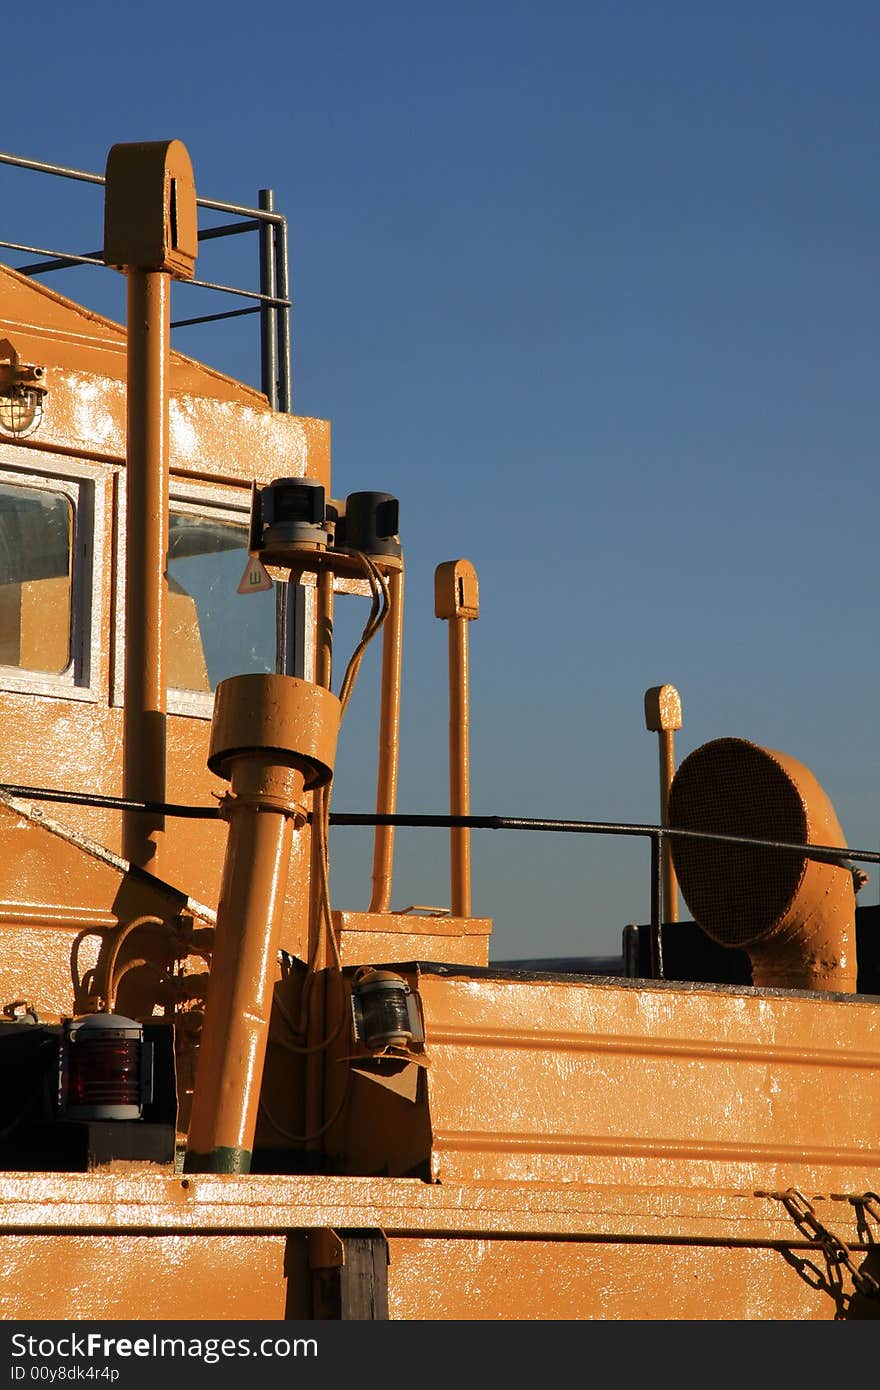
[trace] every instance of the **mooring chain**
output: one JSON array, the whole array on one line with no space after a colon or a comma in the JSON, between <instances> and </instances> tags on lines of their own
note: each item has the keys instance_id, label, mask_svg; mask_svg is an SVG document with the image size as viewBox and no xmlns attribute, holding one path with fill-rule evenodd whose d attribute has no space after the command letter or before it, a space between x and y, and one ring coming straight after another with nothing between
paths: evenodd
<instances>
[{"instance_id":1,"label":"mooring chain","mask_svg":"<svg viewBox=\"0 0 880 1390\"><path fill-rule=\"evenodd\" d=\"M846 1200L852 1204L859 1206L880 1224L880 1195L872 1191L869 1191L857 1197L847 1197Z\"/></svg>"},{"instance_id":2,"label":"mooring chain","mask_svg":"<svg viewBox=\"0 0 880 1390\"><path fill-rule=\"evenodd\" d=\"M782 1203L802 1234L807 1236L821 1248L837 1283L841 1283L841 1269L846 1268L857 1293L870 1298L880 1298L880 1282L872 1275L858 1268L854 1262L851 1251L845 1241L833 1232L820 1221L813 1205L797 1188L790 1188L782 1192L762 1192L755 1195L766 1196ZM880 1198L876 1193L868 1192L859 1197L851 1197L847 1199L880 1220Z\"/></svg>"}]
</instances>

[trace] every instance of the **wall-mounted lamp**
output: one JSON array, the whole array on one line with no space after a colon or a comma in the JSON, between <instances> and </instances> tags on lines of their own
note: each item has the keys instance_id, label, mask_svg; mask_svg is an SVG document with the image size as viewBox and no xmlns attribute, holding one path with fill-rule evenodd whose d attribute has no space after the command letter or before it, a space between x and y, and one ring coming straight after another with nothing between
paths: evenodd
<instances>
[{"instance_id":1,"label":"wall-mounted lamp","mask_svg":"<svg viewBox=\"0 0 880 1390\"><path fill-rule=\"evenodd\" d=\"M403 977L390 971L364 966L357 971L354 977L351 998L355 1038L371 1050L392 1047L406 1048L413 1042L424 1042L424 1030L421 1020L417 996Z\"/></svg>"},{"instance_id":2,"label":"wall-mounted lamp","mask_svg":"<svg viewBox=\"0 0 880 1390\"><path fill-rule=\"evenodd\" d=\"M16 438L22 438L32 434L39 428L43 417L44 398L47 390L45 383L46 368L39 366L22 364L18 353L8 339L1 339L0 344L0 434Z\"/></svg>"}]
</instances>

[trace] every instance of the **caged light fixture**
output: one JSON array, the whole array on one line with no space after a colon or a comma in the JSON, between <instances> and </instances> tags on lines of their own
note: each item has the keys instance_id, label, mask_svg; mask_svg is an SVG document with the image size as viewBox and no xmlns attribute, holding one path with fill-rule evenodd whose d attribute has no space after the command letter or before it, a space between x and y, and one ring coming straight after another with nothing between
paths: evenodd
<instances>
[{"instance_id":1,"label":"caged light fixture","mask_svg":"<svg viewBox=\"0 0 880 1390\"><path fill-rule=\"evenodd\" d=\"M0 434L15 438L22 438L37 432L43 417L44 398L46 392L44 367L22 364L18 353L8 339L1 339L0 344Z\"/></svg>"}]
</instances>

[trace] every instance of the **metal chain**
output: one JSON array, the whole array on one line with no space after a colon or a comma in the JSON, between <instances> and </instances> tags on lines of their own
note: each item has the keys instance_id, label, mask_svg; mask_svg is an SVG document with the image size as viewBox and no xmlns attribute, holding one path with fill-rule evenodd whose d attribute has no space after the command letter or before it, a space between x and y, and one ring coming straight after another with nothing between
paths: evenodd
<instances>
[{"instance_id":1,"label":"metal chain","mask_svg":"<svg viewBox=\"0 0 880 1390\"><path fill-rule=\"evenodd\" d=\"M848 1199L853 1205L859 1205L878 1222L880 1222L880 1196L873 1191L869 1191L858 1197L852 1197Z\"/></svg>"},{"instance_id":2,"label":"metal chain","mask_svg":"<svg viewBox=\"0 0 880 1390\"><path fill-rule=\"evenodd\" d=\"M842 1288L842 1270L847 1269L856 1292L871 1298L880 1298L880 1282L872 1275L858 1268L852 1258L852 1252L845 1242L820 1221L814 1207L804 1195L794 1187L781 1192L770 1192L762 1194L781 1202L802 1234L807 1236L821 1248L828 1262L830 1272L836 1284ZM849 1198L851 1202L862 1206L880 1221L880 1198L876 1193L870 1192L858 1198Z\"/></svg>"}]
</instances>

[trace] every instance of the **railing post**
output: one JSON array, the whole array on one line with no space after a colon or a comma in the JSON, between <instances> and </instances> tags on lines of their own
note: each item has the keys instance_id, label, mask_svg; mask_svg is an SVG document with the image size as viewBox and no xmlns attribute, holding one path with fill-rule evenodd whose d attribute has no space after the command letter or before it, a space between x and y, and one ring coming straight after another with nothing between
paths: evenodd
<instances>
[{"instance_id":1,"label":"railing post","mask_svg":"<svg viewBox=\"0 0 880 1390\"><path fill-rule=\"evenodd\" d=\"M289 304L277 307L277 329L278 409L284 413L290 413L292 409L291 360L291 310ZM289 261L287 223L283 217L275 223L275 295L280 300L289 301Z\"/></svg>"},{"instance_id":2,"label":"railing post","mask_svg":"<svg viewBox=\"0 0 880 1390\"><path fill-rule=\"evenodd\" d=\"M263 300L260 304L261 348L261 388L273 410L278 410L279 399L277 349L277 322L279 311L278 307ZM267 221L261 221L259 231L260 263L260 293L265 296L277 296L277 280L274 227ZM260 189L259 194L259 208L270 212L274 210L274 198L272 189Z\"/></svg>"},{"instance_id":3,"label":"railing post","mask_svg":"<svg viewBox=\"0 0 880 1390\"><path fill-rule=\"evenodd\" d=\"M652 979L664 979L662 931L662 876L663 838L662 830L650 835L651 847L651 897L650 920L650 957Z\"/></svg>"},{"instance_id":4,"label":"railing post","mask_svg":"<svg viewBox=\"0 0 880 1390\"><path fill-rule=\"evenodd\" d=\"M399 759L403 618L404 572L402 567L391 572L389 579L390 613L383 635L376 811L378 815L394 814L396 807ZM395 830L393 826L386 825L375 828L370 912L389 912L391 903Z\"/></svg>"},{"instance_id":5,"label":"railing post","mask_svg":"<svg viewBox=\"0 0 880 1390\"><path fill-rule=\"evenodd\" d=\"M126 564L123 755L123 788L126 798L162 803L165 799L166 627L169 443L170 279L192 280L197 252L197 206L192 168L186 147L175 141L114 145L108 153L105 184L104 259L126 272L128 285L126 484ZM123 830L123 852L132 863L156 873L165 819L133 813L126 815Z\"/></svg>"},{"instance_id":6,"label":"railing post","mask_svg":"<svg viewBox=\"0 0 880 1390\"><path fill-rule=\"evenodd\" d=\"M435 571L435 615L449 622L449 739L450 813L454 816L469 816L469 716L468 623L479 616L478 582L475 569L469 561L461 559L440 564ZM471 910L471 898L469 828L453 827L450 832L451 912L453 916L469 917Z\"/></svg>"},{"instance_id":7,"label":"railing post","mask_svg":"<svg viewBox=\"0 0 880 1390\"><path fill-rule=\"evenodd\" d=\"M645 694L645 717L647 729L658 733L660 782L660 817L662 826L667 828L669 794L675 770L674 755L674 731L682 728L682 709L679 693L674 686L667 684L648 689ZM678 922L678 887L672 857L671 842L664 840L662 857L663 893L661 912L662 919L671 922Z\"/></svg>"}]
</instances>

